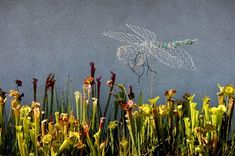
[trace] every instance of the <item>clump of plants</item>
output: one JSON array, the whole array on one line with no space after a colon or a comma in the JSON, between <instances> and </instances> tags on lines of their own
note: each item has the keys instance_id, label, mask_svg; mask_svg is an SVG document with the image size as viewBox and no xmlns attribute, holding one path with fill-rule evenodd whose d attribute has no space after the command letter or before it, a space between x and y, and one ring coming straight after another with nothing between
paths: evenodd
<instances>
[{"instance_id":1,"label":"clump of plants","mask_svg":"<svg viewBox=\"0 0 235 156\"><path fill-rule=\"evenodd\" d=\"M74 96L74 103L71 103L70 95L67 93L59 96L55 89L56 78L54 74L49 74L45 82L44 99L40 103L37 97L37 79L33 78L33 88L34 96L31 104L25 105L21 102L24 95L19 91L23 83L19 80L16 81L16 89L6 92L0 89L0 155L44 156L49 155L93 155L97 156L112 155L121 155L125 156L134 155L234 155L235 151L235 140L234 129L232 124L234 105L234 96L235 90L232 85L222 86L218 85L219 90L218 94L218 104L212 106L209 97L204 97L202 100L201 108L198 108L193 95L187 93L180 99L175 99L176 90L172 89L165 92L165 103L158 104L159 96L150 99L146 102L143 101L142 94L138 96L134 94L132 86L126 87L116 82L116 74L111 71L111 78L106 83L109 90L105 108L101 107L100 99L101 85L101 77L95 78L95 73L96 69L94 63L90 64L91 71L90 75L85 79L81 91L75 91ZM10 112L7 114L5 108L7 101L7 97L11 106ZM74 104L75 110L72 109Z\"/></svg>"}]
</instances>

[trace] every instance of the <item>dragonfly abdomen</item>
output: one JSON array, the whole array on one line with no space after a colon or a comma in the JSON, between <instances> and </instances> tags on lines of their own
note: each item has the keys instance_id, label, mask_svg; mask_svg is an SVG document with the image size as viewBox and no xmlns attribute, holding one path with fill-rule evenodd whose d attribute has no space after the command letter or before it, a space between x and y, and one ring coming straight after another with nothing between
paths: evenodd
<instances>
[{"instance_id":1,"label":"dragonfly abdomen","mask_svg":"<svg viewBox=\"0 0 235 156\"><path fill-rule=\"evenodd\" d=\"M196 39L184 39L186 40L176 41L166 43L162 43L161 46L162 49L166 49L177 48L187 45L191 45L196 42Z\"/></svg>"}]
</instances>

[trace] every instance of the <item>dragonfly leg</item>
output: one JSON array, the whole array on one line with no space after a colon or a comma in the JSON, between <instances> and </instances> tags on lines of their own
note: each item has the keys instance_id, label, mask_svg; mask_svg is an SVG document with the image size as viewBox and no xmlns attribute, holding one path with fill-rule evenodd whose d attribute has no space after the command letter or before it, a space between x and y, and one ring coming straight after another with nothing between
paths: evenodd
<instances>
[{"instance_id":1,"label":"dragonfly leg","mask_svg":"<svg viewBox=\"0 0 235 156\"><path fill-rule=\"evenodd\" d=\"M138 82L140 82L140 80L143 75L145 71L145 69L143 65L142 66L142 71L139 75L139 73L135 71L137 70L133 67L129 65L128 65L132 72L136 74L138 77Z\"/></svg>"},{"instance_id":2,"label":"dragonfly leg","mask_svg":"<svg viewBox=\"0 0 235 156\"><path fill-rule=\"evenodd\" d=\"M155 79L157 75L157 71L153 70L151 66L150 67L149 62L147 58L146 59L145 63L146 61L146 65L144 66L147 66L147 70L146 74L148 75L148 72L154 73L155 75Z\"/></svg>"},{"instance_id":3,"label":"dragonfly leg","mask_svg":"<svg viewBox=\"0 0 235 156\"><path fill-rule=\"evenodd\" d=\"M130 59L130 64L128 65L129 67L132 71L133 72L138 76L138 82L140 82L140 80L143 75L145 71L145 62L143 62L143 63L138 60L139 59L143 59L141 58L142 56L140 55L144 55L140 52L139 51L131 61ZM142 72L140 73L139 74L136 70L137 67L142 67Z\"/></svg>"}]
</instances>

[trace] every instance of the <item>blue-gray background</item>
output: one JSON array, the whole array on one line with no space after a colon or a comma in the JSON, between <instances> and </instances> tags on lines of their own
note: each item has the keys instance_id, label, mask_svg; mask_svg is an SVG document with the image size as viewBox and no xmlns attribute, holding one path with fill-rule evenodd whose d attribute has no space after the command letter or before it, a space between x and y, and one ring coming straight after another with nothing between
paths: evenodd
<instances>
[{"instance_id":1,"label":"blue-gray background","mask_svg":"<svg viewBox=\"0 0 235 156\"><path fill-rule=\"evenodd\" d=\"M23 82L23 90L26 94L25 103L29 103L32 99L32 77L37 77L39 81L40 92L43 92L43 85L46 77L49 72L54 72L59 85L63 86L63 82L70 73L74 90L80 90L84 79L89 73L89 62L94 60L97 70L97 76L102 74L102 83L105 84L110 77L110 70L114 71L117 75L117 82L132 85L138 94L140 90L144 91L145 99L150 96L151 85L153 88L153 95L159 95L163 96L165 89L174 88L178 91L179 98L185 92L189 91L196 94L197 100L206 95L211 96L216 102L217 83L225 84L230 83L235 84L234 60L235 56L234 48L235 34L234 30L235 26L235 1L231 0L82 0L0 0L0 87L6 90L15 88L14 79L21 79ZM156 80L151 84L151 77L147 76L138 84L137 77L121 62L116 57L116 50L122 43L103 36L102 33L109 30L116 31L128 32L128 28L124 26L126 23L144 27L156 33L158 39L165 42L175 40L191 38L197 38L198 42L189 51L195 63L196 71L174 70L156 61L156 67L159 74ZM107 91L104 86L102 96L104 101Z\"/></svg>"}]
</instances>

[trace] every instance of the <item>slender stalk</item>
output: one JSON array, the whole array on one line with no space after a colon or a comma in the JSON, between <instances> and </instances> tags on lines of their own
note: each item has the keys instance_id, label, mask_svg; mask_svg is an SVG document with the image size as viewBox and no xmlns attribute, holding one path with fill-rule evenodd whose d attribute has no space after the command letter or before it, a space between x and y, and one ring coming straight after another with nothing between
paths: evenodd
<instances>
[{"instance_id":1,"label":"slender stalk","mask_svg":"<svg viewBox=\"0 0 235 156\"><path fill-rule=\"evenodd\" d=\"M95 129L96 121L95 123L97 108L97 99L96 98L92 98L92 102L93 100L92 105L92 109L93 107L92 112L92 119L91 126L92 124L91 130L94 131Z\"/></svg>"},{"instance_id":2,"label":"slender stalk","mask_svg":"<svg viewBox=\"0 0 235 156\"><path fill-rule=\"evenodd\" d=\"M111 80L108 81L107 84L110 88L109 90L108 97L106 104L105 109L103 116L104 117L106 117L107 112L109 107L111 98L115 83L116 79L116 74L112 72L111 71L112 77L111 75Z\"/></svg>"},{"instance_id":3,"label":"slender stalk","mask_svg":"<svg viewBox=\"0 0 235 156\"><path fill-rule=\"evenodd\" d=\"M228 118L227 123L228 121L227 125L227 129L226 134L227 138L226 141L228 141L229 135L231 128L231 123L233 114L234 106L234 100L231 96L228 101L228 109L227 114Z\"/></svg>"},{"instance_id":4,"label":"slender stalk","mask_svg":"<svg viewBox=\"0 0 235 156\"><path fill-rule=\"evenodd\" d=\"M105 118L109 107L112 94L112 93L114 86L111 86L109 90L108 97L106 104L104 113L103 114L103 115Z\"/></svg>"},{"instance_id":5,"label":"slender stalk","mask_svg":"<svg viewBox=\"0 0 235 156\"><path fill-rule=\"evenodd\" d=\"M34 78L33 79L33 98L36 103L37 100L37 85L38 79Z\"/></svg>"},{"instance_id":6,"label":"slender stalk","mask_svg":"<svg viewBox=\"0 0 235 156\"><path fill-rule=\"evenodd\" d=\"M53 112L53 108L54 102L53 104L54 100L54 84L51 88L51 93L50 106L51 106L50 109L50 117L52 117Z\"/></svg>"}]
</instances>

